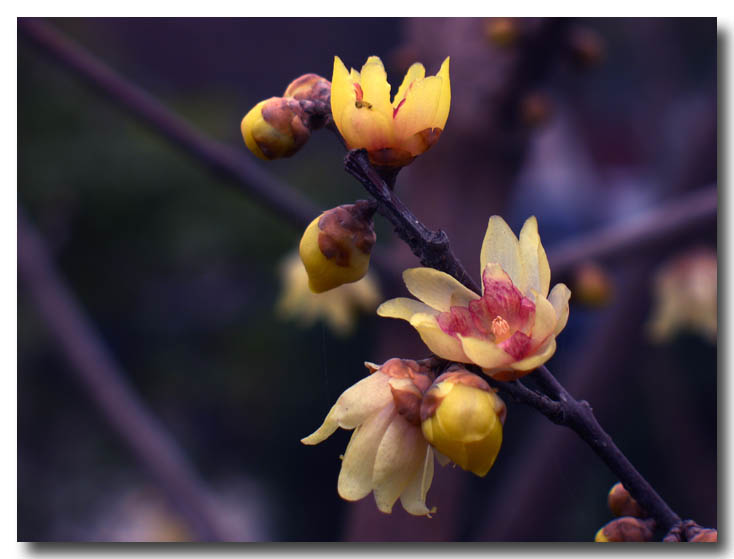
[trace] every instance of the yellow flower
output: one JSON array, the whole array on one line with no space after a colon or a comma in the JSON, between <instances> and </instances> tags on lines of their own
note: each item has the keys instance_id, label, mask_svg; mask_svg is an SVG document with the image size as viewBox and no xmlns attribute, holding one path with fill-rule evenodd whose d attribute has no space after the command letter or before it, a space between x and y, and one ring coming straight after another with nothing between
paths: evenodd
<instances>
[{"instance_id":1,"label":"yellow flower","mask_svg":"<svg viewBox=\"0 0 734 559\"><path fill-rule=\"evenodd\" d=\"M309 278L309 286L313 292L320 293L330 290L343 284L357 281L365 275L368 270L371 250L376 240L376 236L372 224L372 215L374 211L366 201L359 201L354 204L342 205L326 211L312 221L306 229L299 245L299 252Z\"/></svg>"},{"instance_id":2,"label":"yellow flower","mask_svg":"<svg viewBox=\"0 0 734 559\"><path fill-rule=\"evenodd\" d=\"M424 396L421 408L422 431L427 441L437 450L462 468L482 477L486 475L493 465L501 447L503 425L506 414L506 405L484 380L460 367L454 366L447 372L439 376Z\"/></svg>"},{"instance_id":3,"label":"yellow flower","mask_svg":"<svg viewBox=\"0 0 734 559\"><path fill-rule=\"evenodd\" d=\"M697 333L712 343L716 343L718 326L717 313L717 256L714 250L707 248L695 248L676 257L663 265L656 274L654 287L655 305L647 329L653 341L660 343L670 340L681 331L689 331Z\"/></svg>"},{"instance_id":4,"label":"yellow flower","mask_svg":"<svg viewBox=\"0 0 734 559\"><path fill-rule=\"evenodd\" d=\"M295 252L285 257L279 268L282 286L281 293L276 309L279 316L285 319L295 320L305 326L311 325L318 320L323 320L336 335L347 336L353 332L359 312L373 312L381 297L380 289L375 277L370 273L357 282L342 285L329 291L318 294L311 291L307 274L299 255Z\"/></svg>"},{"instance_id":5,"label":"yellow flower","mask_svg":"<svg viewBox=\"0 0 734 559\"><path fill-rule=\"evenodd\" d=\"M518 239L503 219L497 216L491 216L480 254L480 269L482 276L482 296L468 289L450 275L431 268L408 269L403 274L407 289L421 301L405 298L392 299L382 304L377 311L380 316L397 318L409 321L433 353L451 361L476 364L496 380L513 380L527 374L547 361L556 350L555 339L567 322L570 291L564 284L557 284L549 294L550 270L545 252L540 241L535 216L526 220Z\"/></svg>"},{"instance_id":6,"label":"yellow flower","mask_svg":"<svg viewBox=\"0 0 734 559\"><path fill-rule=\"evenodd\" d=\"M425 67L418 62L411 66L391 103L390 98L391 87L387 80L386 72L379 57L370 56L360 72L347 70L339 57L335 57L331 93L331 106L333 119L349 149L365 148L373 163L380 166L403 166L411 162L413 158L429 149L438 139L445 125L449 112L451 95L449 73L449 57L445 60L436 76L425 77Z\"/></svg>"},{"instance_id":7,"label":"yellow flower","mask_svg":"<svg viewBox=\"0 0 734 559\"><path fill-rule=\"evenodd\" d=\"M391 359L381 366L369 363L365 364L372 373L342 393L319 429L301 441L304 445L314 445L324 441L339 428L354 430L344 455L338 481L338 494L347 501L361 500L372 491L379 510L388 514L399 498L404 509L412 515L428 515L432 512L425 504L427 493L432 481L434 466L434 453L421 433L419 413L422 395L431 383L431 377L413 360Z\"/></svg>"}]
</instances>

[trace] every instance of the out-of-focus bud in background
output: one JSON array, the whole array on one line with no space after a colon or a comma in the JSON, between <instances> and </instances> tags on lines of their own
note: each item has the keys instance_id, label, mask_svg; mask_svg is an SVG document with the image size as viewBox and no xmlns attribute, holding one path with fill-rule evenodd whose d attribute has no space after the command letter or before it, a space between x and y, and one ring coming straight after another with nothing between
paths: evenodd
<instances>
[{"instance_id":1,"label":"out-of-focus bud in background","mask_svg":"<svg viewBox=\"0 0 734 559\"><path fill-rule=\"evenodd\" d=\"M573 302L592 307L602 307L608 304L612 300L614 291L612 280L604 268L594 262L585 262L578 266L574 271L572 287L573 298Z\"/></svg>"},{"instance_id":2,"label":"out-of-focus bud in background","mask_svg":"<svg viewBox=\"0 0 734 559\"><path fill-rule=\"evenodd\" d=\"M548 95L543 92L536 91L528 93L524 96L521 102L520 107L523 122L530 127L538 127L548 123L553 114L553 105L551 100Z\"/></svg>"},{"instance_id":3,"label":"out-of-focus bud in background","mask_svg":"<svg viewBox=\"0 0 734 559\"><path fill-rule=\"evenodd\" d=\"M604 40L598 32L588 27L575 27L569 32L568 39L568 52L573 63L580 69L589 69L595 67L603 61L605 53L605 45Z\"/></svg>"},{"instance_id":4,"label":"out-of-focus bud in background","mask_svg":"<svg viewBox=\"0 0 734 559\"><path fill-rule=\"evenodd\" d=\"M504 48L513 46L519 38L519 32L517 24L514 18L498 17L488 18L485 25L485 34L489 42L495 46Z\"/></svg>"},{"instance_id":5,"label":"out-of-focus bud in background","mask_svg":"<svg viewBox=\"0 0 734 559\"><path fill-rule=\"evenodd\" d=\"M506 406L487 383L480 377L459 366L453 366L445 373L438 377L432 386L426 391L421 408L422 430L425 437L433 447L462 468L482 477L488 473L495 461L502 443L502 431L506 413Z\"/></svg>"}]
</instances>

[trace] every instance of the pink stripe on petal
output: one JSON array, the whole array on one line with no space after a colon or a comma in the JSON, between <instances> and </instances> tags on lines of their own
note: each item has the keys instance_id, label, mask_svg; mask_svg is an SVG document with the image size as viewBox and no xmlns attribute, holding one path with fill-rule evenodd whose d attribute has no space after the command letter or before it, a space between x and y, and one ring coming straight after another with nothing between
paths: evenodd
<instances>
[{"instance_id":1,"label":"pink stripe on petal","mask_svg":"<svg viewBox=\"0 0 734 559\"><path fill-rule=\"evenodd\" d=\"M476 328L474 323L473 316L469 309L465 307L454 306L447 312L440 313L437 317L437 321L440 328L447 334L454 336L458 334L467 337L471 336L476 337L480 337L479 333Z\"/></svg>"},{"instance_id":2,"label":"pink stripe on petal","mask_svg":"<svg viewBox=\"0 0 734 559\"><path fill-rule=\"evenodd\" d=\"M499 280L490 276L486 271L483 275L484 293L482 297L490 323L495 316L500 316L505 319L513 330L525 330L532 325L535 309L535 304L521 293L507 277L507 281Z\"/></svg>"},{"instance_id":3,"label":"pink stripe on petal","mask_svg":"<svg viewBox=\"0 0 734 559\"><path fill-rule=\"evenodd\" d=\"M518 360L522 359L530 353L531 345L531 338L525 334L519 331L517 331L508 339L498 345L507 353L513 357L513 359Z\"/></svg>"}]
</instances>

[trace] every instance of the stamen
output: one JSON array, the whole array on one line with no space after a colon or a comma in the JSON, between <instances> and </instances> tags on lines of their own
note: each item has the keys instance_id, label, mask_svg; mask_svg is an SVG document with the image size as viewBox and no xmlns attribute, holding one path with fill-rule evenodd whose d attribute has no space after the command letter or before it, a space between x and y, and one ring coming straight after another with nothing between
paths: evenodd
<instances>
[{"instance_id":1,"label":"stamen","mask_svg":"<svg viewBox=\"0 0 734 559\"><path fill-rule=\"evenodd\" d=\"M496 316L493 320L491 324L491 331L495 338L495 343L499 343L503 341L509 337L510 331L510 327L506 320L500 316Z\"/></svg>"}]
</instances>

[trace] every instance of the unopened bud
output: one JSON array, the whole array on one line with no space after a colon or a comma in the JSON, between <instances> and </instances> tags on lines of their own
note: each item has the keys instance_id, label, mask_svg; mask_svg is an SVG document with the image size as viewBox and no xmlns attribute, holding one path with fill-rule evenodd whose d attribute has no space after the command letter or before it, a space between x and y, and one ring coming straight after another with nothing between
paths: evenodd
<instances>
[{"instance_id":1,"label":"unopened bud","mask_svg":"<svg viewBox=\"0 0 734 559\"><path fill-rule=\"evenodd\" d=\"M493 465L501 447L503 422L506 416L506 407L504 403L484 380L460 367L454 366L447 372L438 377L431 387L425 393L421 407L421 426L425 438L437 450L462 468L482 477L486 475Z\"/></svg>"},{"instance_id":2,"label":"unopened bud","mask_svg":"<svg viewBox=\"0 0 734 559\"><path fill-rule=\"evenodd\" d=\"M574 301L592 307L601 307L609 303L613 295L613 286L612 281L607 272L600 266L592 262L585 262L578 266L574 272L573 287L573 293Z\"/></svg>"},{"instance_id":3,"label":"unopened bud","mask_svg":"<svg viewBox=\"0 0 734 559\"><path fill-rule=\"evenodd\" d=\"M628 492L621 483L616 483L610 490L608 496L608 505L613 514L618 517L629 516L640 518L644 518L648 516L644 510L634 498Z\"/></svg>"},{"instance_id":4,"label":"unopened bud","mask_svg":"<svg viewBox=\"0 0 734 559\"><path fill-rule=\"evenodd\" d=\"M653 520L644 520L632 517L626 516L615 519L599 529L595 536L595 542L643 542L652 541L654 536L652 526Z\"/></svg>"},{"instance_id":5,"label":"unopened bud","mask_svg":"<svg viewBox=\"0 0 734 559\"><path fill-rule=\"evenodd\" d=\"M294 80L289 84L284 93L284 97L291 97L297 100L328 101L330 96L331 88L331 83L324 78L316 74L310 73L305 74Z\"/></svg>"},{"instance_id":6,"label":"unopened bud","mask_svg":"<svg viewBox=\"0 0 734 559\"><path fill-rule=\"evenodd\" d=\"M579 68L586 69L590 68L599 64L604 56L604 41L598 33L590 28L578 27L571 31L569 37L569 49L572 60Z\"/></svg>"},{"instance_id":7,"label":"unopened bud","mask_svg":"<svg viewBox=\"0 0 734 559\"><path fill-rule=\"evenodd\" d=\"M689 540L692 543L714 543L718 542L718 531L715 529L703 529L695 536Z\"/></svg>"},{"instance_id":8,"label":"unopened bud","mask_svg":"<svg viewBox=\"0 0 734 559\"><path fill-rule=\"evenodd\" d=\"M508 47L513 45L516 41L519 35L517 23L513 18L497 17L487 19L485 26L485 33L490 42L499 47Z\"/></svg>"},{"instance_id":9,"label":"unopened bud","mask_svg":"<svg viewBox=\"0 0 734 559\"><path fill-rule=\"evenodd\" d=\"M302 112L298 101L291 98L273 97L259 103L248 112L241 122L241 131L246 145L254 154L262 159L269 160L291 156L295 153L306 143L310 136L310 129L304 124Z\"/></svg>"},{"instance_id":10,"label":"unopened bud","mask_svg":"<svg viewBox=\"0 0 734 559\"><path fill-rule=\"evenodd\" d=\"M520 108L523 121L529 126L536 127L546 124L552 115L552 105L551 101L546 94L539 92L528 93L522 100Z\"/></svg>"},{"instance_id":11,"label":"unopened bud","mask_svg":"<svg viewBox=\"0 0 734 559\"><path fill-rule=\"evenodd\" d=\"M424 392L429 388L435 376L432 370L413 360L394 358L384 363L379 370L384 374L390 377L389 383L396 411L410 423L416 426L420 425L420 410Z\"/></svg>"},{"instance_id":12,"label":"unopened bud","mask_svg":"<svg viewBox=\"0 0 734 559\"><path fill-rule=\"evenodd\" d=\"M313 221L306 229L300 243L299 252L309 278L309 288L317 294L334 288L346 283L354 282L362 278L368 270L371 250L376 240L372 219L374 207L365 201L359 201L354 204L339 206L325 212Z\"/></svg>"}]
</instances>

